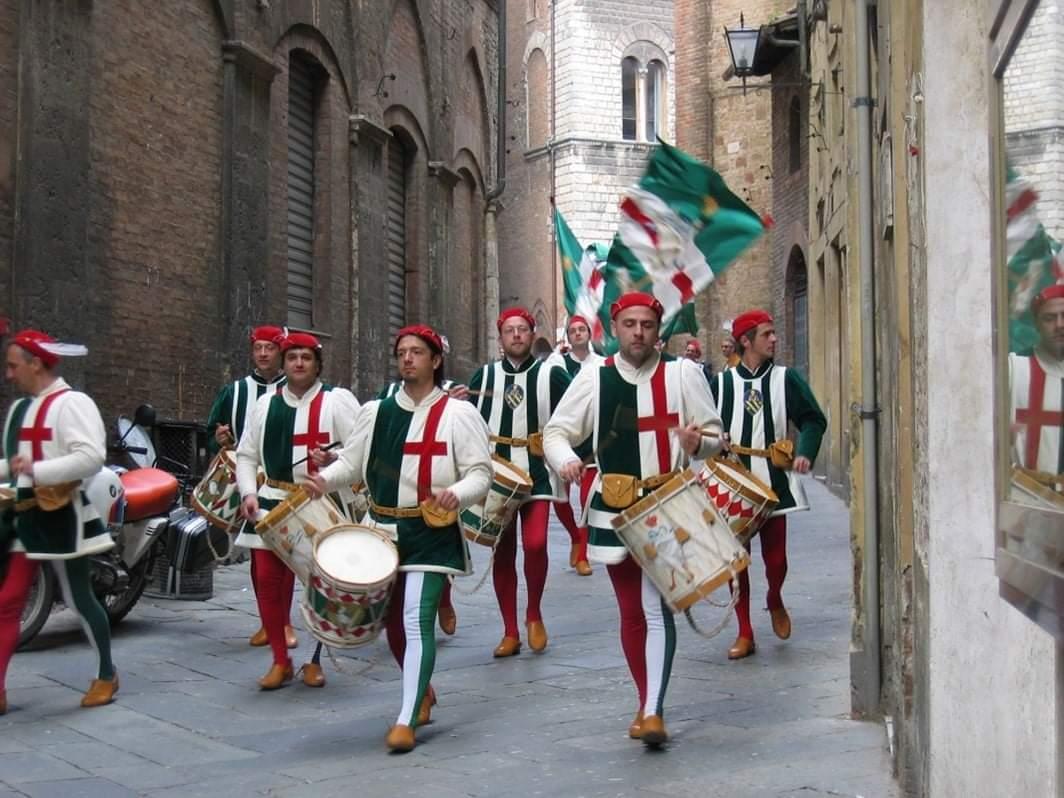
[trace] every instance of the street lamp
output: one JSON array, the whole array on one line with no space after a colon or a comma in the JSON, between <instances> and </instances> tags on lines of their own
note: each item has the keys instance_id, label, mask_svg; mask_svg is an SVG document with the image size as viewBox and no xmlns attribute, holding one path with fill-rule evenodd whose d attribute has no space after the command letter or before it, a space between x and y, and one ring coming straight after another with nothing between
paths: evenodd
<instances>
[{"instance_id":1,"label":"street lamp","mask_svg":"<svg viewBox=\"0 0 1064 798\"><path fill-rule=\"evenodd\" d=\"M754 60L760 38L760 28L746 29L743 13L740 14L740 29L730 29L725 27L724 32L728 44L734 72L736 76L742 78L744 93L746 88L746 78L754 74Z\"/></svg>"}]
</instances>

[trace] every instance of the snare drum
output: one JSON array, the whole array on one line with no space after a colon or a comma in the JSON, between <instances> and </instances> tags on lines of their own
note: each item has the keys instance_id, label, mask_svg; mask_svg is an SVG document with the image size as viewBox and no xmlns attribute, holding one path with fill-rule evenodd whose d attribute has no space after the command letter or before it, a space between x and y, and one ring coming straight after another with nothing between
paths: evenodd
<instances>
[{"instance_id":1,"label":"snare drum","mask_svg":"<svg viewBox=\"0 0 1064 798\"><path fill-rule=\"evenodd\" d=\"M386 535L372 528L350 524L343 524L320 533L314 540L312 572L305 591L301 610L306 627L316 639L330 646L348 648L363 645L376 639L384 625L399 563L398 550Z\"/></svg>"},{"instance_id":2,"label":"snare drum","mask_svg":"<svg viewBox=\"0 0 1064 798\"><path fill-rule=\"evenodd\" d=\"M690 469L686 469L651 494L617 515L612 522L617 535L657 588L668 605L675 612L685 610L723 585L749 565L749 556L742 544L718 515L699 480Z\"/></svg>"},{"instance_id":3,"label":"snare drum","mask_svg":"<svg viewBox=\"0 0 1064 798\"><path fill-rule=\"evenodd\" d=\"M341 511L333 501L326 496L313 500L301 486L293 492L256 523L255 529L264 543L306 584L310 576L313 558L313 540L321 533L346 521Z\"/></svg>"},{"instance_id":4,"label":"snare drum","mask_svg":"<svg viewBox=\"0 0 1064 798\"><path fill-rule=\"evenodd\" d=\"M778 497L772 489L738 462L722 459L713 459L706 461L698 476L698 480L703 486L709 498L721 516L744 545L756 534L778 504Z\"/></svg>"},{"instance_id":5,"label":"snare drum","mask_svg":"<svg viewBox=\"0 0 1064 798\"><path fill-rule=\"evenodd\" d=\"M460 515L460 520L466 539L483 545L492 546L512 521L517 510L531 492L533 484L531 476L507 460L493 455L494 478L491 488L483 502L463 510Z\"/></svg>"},{"instance_id":6,"label":"snare drum","mask_svg":"<svg viewBox=\"0 0 1064 798\"><path fill-rule=\"evenodd\" d=\"M226 531L235 532L241 527L239 515L241 500L236 481L236 459L234 451L230 449L223 449L212 460L206 474L191 494L191 503L194 510L211 524Z\"/></svg>"}]
</instances>

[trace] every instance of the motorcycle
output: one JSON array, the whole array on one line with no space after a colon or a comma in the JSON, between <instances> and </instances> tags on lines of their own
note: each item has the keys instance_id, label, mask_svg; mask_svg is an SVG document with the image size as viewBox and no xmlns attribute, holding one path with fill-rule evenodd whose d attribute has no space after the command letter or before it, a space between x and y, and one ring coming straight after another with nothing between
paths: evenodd
<instances>
[{"instance_id":1,"label":"motorcycle","mask_svg":"<svg viewBox=\"0 0 1064 798\"><path fill-rule=\"evenodd\" d=\"M123 620L139 600L151 578L153 562L164 542L171 515L177 510L181 493L179 481L173 474L159 468L153 445L146 429L155 425L155 410L149 405L140 405L132 418L118 417L116 439L107 446L109 459L117 458L133 466L106 465L85 483L86 496L106 525L115 545L110 551L90 556L93 589L107 613L113 627ZM62 602L61 591L51 568L40 567L21 617L19 647L26 645L39 633L56 605Z\"/></svg>"}]
</instances>

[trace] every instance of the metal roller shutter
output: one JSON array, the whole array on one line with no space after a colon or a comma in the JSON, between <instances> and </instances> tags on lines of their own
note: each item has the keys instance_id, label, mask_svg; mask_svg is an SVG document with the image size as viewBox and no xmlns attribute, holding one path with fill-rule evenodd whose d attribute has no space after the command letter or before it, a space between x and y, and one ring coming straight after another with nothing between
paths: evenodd
<instances>
[{"instance_id":1,"label":"metal roller shutter","mask_svg":"<svg viewBox=\"0 0 1064 798\"><path fill-rule=\"evenodd\" d=\"M406 160L406 154L401 143L393 139L389 142L387 156L387 168L388 172L386 256L387 272L387 303L389 330L391 339L405 325L406 313Z\"/></svg>"},{"instance_id":2,"label":"metal roller shutter","mask_svg":"<svg viewBox=\"0 0 1064 798\"><path fill-rule=\"evenodd\" d=\"M314 75L311 64L295 55L290 59L289 76L287 197L288 201L287 226L287 250L288 266L287 289L288 324L293 327L312 329L314 210L314 161L315 141L314 118Z\"/></svg>"}]
</instances>

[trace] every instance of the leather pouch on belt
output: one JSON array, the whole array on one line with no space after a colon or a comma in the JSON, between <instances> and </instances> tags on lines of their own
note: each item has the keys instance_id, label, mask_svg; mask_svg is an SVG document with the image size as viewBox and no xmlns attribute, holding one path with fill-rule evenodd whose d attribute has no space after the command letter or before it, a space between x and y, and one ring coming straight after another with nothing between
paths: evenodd
<instances>
[{"instance_id":1,"label":"leather pouch on belt","mask_svg":"<svg viewBox=\"0 0 1064 798\"><path fill-rule=\"evenodd\" d=\"M427 499L419 504L422 520L429 526L435 528L441 528L450 526L456 523L458 515L456 511L448 511L438 505L432 499Z\"/></svg>"},{"instance_id":2,"label":"leather pouch on belt","mask_svg":"<svg viewBox=\"0 0 1064 798\"><path fill-rule=\"evenodd\" d=\"M601 493L604 503L609 507L615 509L624 509L632 505L638 499L638 481L635 476L624 474L603 474L601 478Z\"/></svg>"},{"instance_id":3,"label":"leather pouch on belt","mask_svg":"<svg viewBox=\"0 0 1064 798\"><path fill-rule=\"evenodd\" d=\"M543 436L542 432L534 432L529 435L527 439L528 443L528 450L531 455L538 457L544 457Z\"/></svg>"},{"instance_id":4,"label":"leather pouch on belt","mask_svg":"<svg viewBox=\"0 0 1064 798\"><path fill-rule=\"evenodd\" d=\"M45 486L38 486L34 488L34 493L38 506L42 510L50 512L63 508L70 503L80 483L75 481L57 485Z\"/></svg>"},{"instance_id":5,"label":"leather pouch on belt","mask_svg":"<svg viewBox=\"0 0 1064 798\"><path fill-rule=\"evenodd\" d=\"M789 470L793 467L794 453L794 444L792 440L788 439L784 439L775 442L769 446L769 456L771 464L779 468L785 470Z\"/></svg>"}]
</instances>

